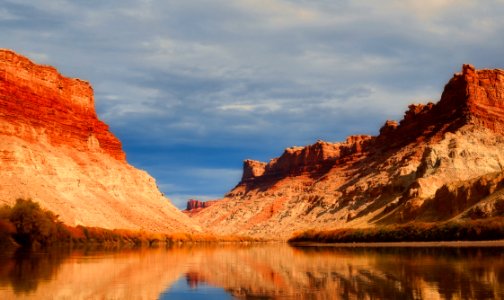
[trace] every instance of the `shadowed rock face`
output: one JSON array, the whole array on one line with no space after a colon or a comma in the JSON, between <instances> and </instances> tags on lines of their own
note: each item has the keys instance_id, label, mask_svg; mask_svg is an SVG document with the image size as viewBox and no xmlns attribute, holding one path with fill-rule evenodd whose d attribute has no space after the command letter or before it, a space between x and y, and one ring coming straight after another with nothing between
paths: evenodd
<instances>
[{"instance_id":1,"label":"shadowed rock face","mask_svg":"<svg viewBox=\"0 0 504 300\"><path fill-rule=\"evenodd\" d=\"M265 171L266 163L253 160L245 160L243 164L243 171L242 178L241 182L245 182L252 181L257 178L262 176L263 175Z\"/></svg>"},{"instance_id":2,"label":"shadowed rock face","mask_svg":"<svg viewBox=\"0 0 504 300\"><path fill-rule=\"evenodd\" d=\"M92 86L86 81L61 76L54 67L37 65L26 58L8 50L0 50L0 173L2 177L0 184L0 204L12 204L18 197L29 198L39 202L44 208L54 211L66 224L118 228L141 229L157 231L187 231L195 229L188 217L173 206L159 191L153 178L143 171L136 169L127 163L119 141L109 130L107 125L98 119L95 111Z\"/></svg>"},{"instance_id":3,"label":"shadowed rock face","mask_svg":"<svg viewBox=\"0 0 504 300\"><path fill-rule=\"evenodd\" d=\"M192 199L190 199L187 203L187 205L186 210L189 211L198 209L203 208L209 207L213 202L214 201L203 201Z\"/></svg>"},{"instance_id":4,"label":"shadowed rock face","mask_svg":"<svg viewBox=\"0 0 504 300\"><path fill-rule=\"evenodd\" d=\"M245 160L242 180L225 198L191 216L206 227L221 232L274 237L287 237L295 231L312 228L327 229L346 227L364 227L379 223L404 222L419 219L426 219L423 213L432 215L432 199L442 195L437 191L445 185L456 185L460 182L478 182L477 178L490 173L501 173L504 162L504 70L477 70L469 65L464 65L461 73L457 73L447 84L438 103L411 104L400 122L386 121L378 136L352 136L342 143L317 142L310 146L287 148L281 156L267 163ZM457 208L451 214L440 210L432 220L439 221L454 217L489 195L481 193L481 197L471 196L471 200L456 204ZM486 215L496 215L488 211L490 204L486 206ZM446 210L445 205L436 205L441 210ZM439 198L436 203L445 201Z\"/></svg>"}]
</instances>

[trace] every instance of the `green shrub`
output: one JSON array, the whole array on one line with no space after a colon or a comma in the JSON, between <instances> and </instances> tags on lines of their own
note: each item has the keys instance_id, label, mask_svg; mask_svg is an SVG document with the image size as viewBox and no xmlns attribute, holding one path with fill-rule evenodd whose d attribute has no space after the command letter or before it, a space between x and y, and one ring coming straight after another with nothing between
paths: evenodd
<instances>
[{"instance_id":1,"label":"green shrub","mask_svg":"<svg viewBox=\"0 0 504 300\"><path fill-rule=\"evenodd\" d=\"M15 232L12 237L21 245L28 247L35 245L39 245L46 246L56 242L68 239L70 235L63 224L58 220L58 216L51 212L46 210L43 210L38 203L34 202L30 199L26 200L22 199L17 199L15 204L11 210L9 220L15 228Z\"/></svg>"}]
</instances>

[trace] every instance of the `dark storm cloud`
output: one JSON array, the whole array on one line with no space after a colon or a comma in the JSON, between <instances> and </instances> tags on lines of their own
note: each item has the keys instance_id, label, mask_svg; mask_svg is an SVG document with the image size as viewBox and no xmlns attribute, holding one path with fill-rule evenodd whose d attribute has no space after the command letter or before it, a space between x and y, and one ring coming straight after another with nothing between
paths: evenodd
<instances>
[{"instance_id":1,"label":"dark storm cloud","mask_svg":"<svg viewBox=\"0 0 504 300\"><path fill-rule=\"evenodd\" d=\"M186 197L210 198L223 194L239 181L241 160L245 158L267 160L280 154L286 146L310 144L318 139L341 140L350 134L375 134L387 118L399 119L410 102L437 101L444 84L463 63L472 63L479 67L504 68L501 57L504 46L504 2L500 0L480 2L464 0L388 1L225 0L135 1L56 1L0 0L1 47L11 48L39 62L54 65L64 74L89 80L94 86L98 113L122 140L130 162L154 174L161 189L181 207Z\"/></svg>"}]
</instances>

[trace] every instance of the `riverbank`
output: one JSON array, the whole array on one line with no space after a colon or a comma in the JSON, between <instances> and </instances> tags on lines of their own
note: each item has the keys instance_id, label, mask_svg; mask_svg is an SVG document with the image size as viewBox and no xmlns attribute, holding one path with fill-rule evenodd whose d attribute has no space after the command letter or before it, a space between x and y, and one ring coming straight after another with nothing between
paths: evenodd
<instances>
[{"instance_id":1,"label":"riverbank","mask_svg":"<svg viewBox=\"0 0 504 300\"><path fill-rule=\"evenodd\" d=\"M187 244L198 243L241 243L260 242L265 241L256 238L227 235L217 235L202 233L180 233L176 232L168 233L147 232L142 230L110 229L95 227L69 226L59 221L57 215L41 208L39 204L30 200L18 199L14 206L6 206L0 207L0 249L9 249L21 247L35 249L53 246L74 246L79 247L83 245L102 245L110 247L150 247L162 244L170 245L183 243Z\"/></svg>"},{"instance_id":2,"label":"riverbank","mask_svg":"<svg viewBox=\"0 0 504 300\"><path fill-rule=\"evenodd\" d=\"M34 249L58 245L77 247L85 245L103 245L109 247L151 247L161 245L219 243L263 243L271 240L244 236L218 235L206 233L182 233L174 232L168 233L148 232L141 230L109 229L95 227L69 226L60 222L55 214L40 207L38 203L28 200L18 199L13 207L7 206L0 207L0 249L9 249L21 247ZM476 242L480 246L504 244L504 217L498 218L438 223L414 223L366 228L349 228L330 230L311 230L296 234L287 241L293 245L313 245L322 246L327 244L341 246L349 245L353 247L372 246L414 247L418 245L423 247L438 246L448 246L447 242L456 247L462 247Z\"/></svg>"},{"instance_id":3,"label":"riverbank","mask_svg":"<svg viewBox=\"0 0 504 300\"><path fill-rule=\"evenodd\" d=\"M385 242L389 243L418 242L481 241L504 240L504 217L495 217L497 218L460 221L452 221L440 223L412 223L397 225L392 225L363 228L346 228L330 230L310 230L295 234L287 241L290 243L381 243Z\"/></svg>"},{"instance_id":4,"label":"riverbank","mask_svg":"<svg viewBox=\"0 0 504 300\"><path fill-rule=\"evenodd\" d=\"M362 243L327 243L305 242L291 242L290 245L296 247L311 247L344 248L384 248L388 247L401 248L410 248L445 247L459 248L476 247L504 247L504 240L495 240L493 241L451 241L429 242L384 242Z\"/></svg>"}]
</instances>

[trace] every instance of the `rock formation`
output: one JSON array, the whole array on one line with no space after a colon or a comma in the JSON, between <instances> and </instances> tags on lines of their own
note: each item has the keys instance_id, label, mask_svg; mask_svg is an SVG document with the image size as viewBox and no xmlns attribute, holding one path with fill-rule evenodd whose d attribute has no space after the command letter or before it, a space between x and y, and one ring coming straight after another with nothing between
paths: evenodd
<instances>
[{"instance_id":1,"label":"rock formation","mask_svg":"<svg viewBox=\"0 0 504 300\"><path fill-rule=\"evenodd\" d=\"M242 178L239 184L221 200L206 202L189 200L185 214L176 209L159 191L152 177L128 164L119 141L96 115L92 87L85 81L63 77L53 67L36 65L28 59L9 50L0 50L0 184L0 203L11 204L18 198L31 198L55 213L67 224L155 231L200 231L200 226L214 233L247 235L272 238L288 238L296 231L314 228L327 229L419 221L437 222L452 219L496 217L504 214L504 70L477 70L468 64L448 82L438 103L410 105L401 122L387 120L377 136L357 135L348 137L344 142L334 143L319 141L309 146L287 148L281 156L266 163L252 160L244 161Z\"/></svg>"},{"instance_id":2,"label":"rock formation","mask_svg":"<svg viewBox=\"0 0 504 300\"><path fill-rule=\"evenodd\" d=\"M273 237L287 237L295 231L313 228L328 229L347 227L365 227L377 224L423 220L439 221L478 215L487 216L502 214L502 197L492 196L500 191L503 185L502 181L504 161L504 70L477 70L469 65L464 65L461 73L455 74L446 86L439 102L411 105L400 122L386 121L378 136L351 136L343 143L331 143L319 141L310 146L287 148L281 156L267 163L245 160L242 181L222 199L191 215L204 227L221 233Z\"/></svg>"},{"instance_id":3,"label":"rock formation","mask_svg":"<svg viewBox=\"0 0 504 300\"><path fill-rule=\"evenodd\" d=\"M190 199L187 203L186 211L189 211L204 208L208 207L214 202L212 201L203 201L192 199Z\"/></svg>"},{"instance_id":4,"label":"rock formation","mask_svg":"<svg viewBox=\"0 0 504 300\"><path fill-rule=\"evenodd\" d=\"M173 206L159 191L153 178L143 171L136 169L127 163L119 140L109 131L108 126L97 118L94 106L93 89L89 83L81 80L63 77L53 67L37 65L28 59L9 50L0 50L0 173L2 177L0 184L0 204L12 204L18 197L31 198L58 215L62 221L70 225L82 225L109 228L140 229L156 231L187 231L197 229L188 217Z\"/></svg>"}]
</instances>

